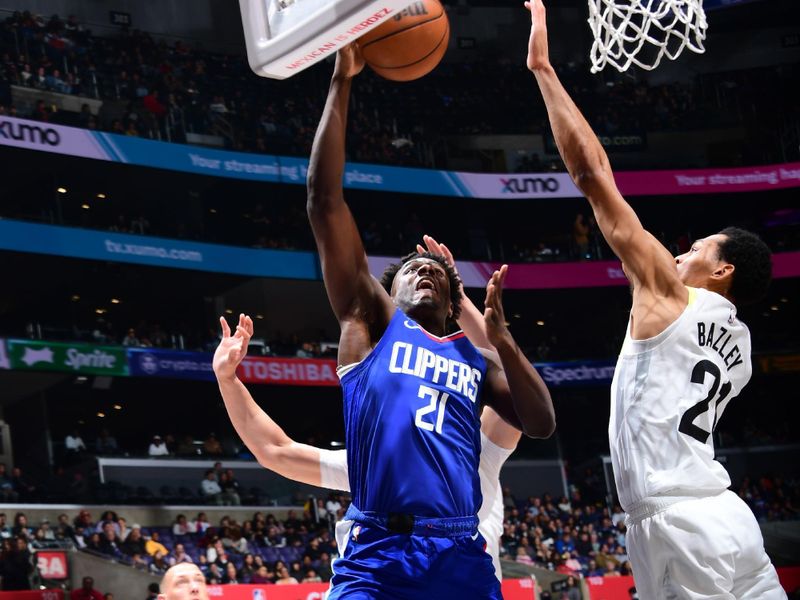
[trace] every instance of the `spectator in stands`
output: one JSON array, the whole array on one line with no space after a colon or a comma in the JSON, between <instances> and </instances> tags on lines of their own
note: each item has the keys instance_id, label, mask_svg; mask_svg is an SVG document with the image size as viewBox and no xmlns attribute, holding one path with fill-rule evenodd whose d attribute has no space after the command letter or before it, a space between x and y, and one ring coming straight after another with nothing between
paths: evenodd
<instances>
[{"instance_id":1,"label":"spectator in stands","mask_svg":"<svg viewBox=\"0 0 800 600\"><path fill-rule=\"evenodd\" d=\"M55 530L51 528L49 519L46 517L41 520L39 529L35 532L35 538L37 542L51 542L56 540L56 534Z\"/></svg>"},{"instance_id":2,"label":"spectator in stands","mask_svg":"<svg viewBox=\"0 0 800 600\"><path fill-rule=\"evenodd\" d=\"M184 544L180 543L176 543L174 551L173 556L169 557L168 562L173 565L185 562L192 563L194 562L193 558L188 554L186 553Z\"/></svg>"},{"instance_id":3,"label":"spectator in stands","mask_svg":"<svg viewBox=\"0 0 800 600\"><path fill-rule=\"evenodd\" d=\"M219 566L215 563L209 564L208 571L206 577L206 582L210 584L218 584L222 583L223 574Z\"/></svg>"},{"instance_id":4,"label":"spectator in stands","mask_svg":"<svg viewBox=\"0 0 800 600\"><path fill-rule=\"evenodd\" d=\"M268 528L267 532L267 536L265 539L267 545L273 547L285 547L287 543L286 539L280 532L277 526L273 525Z\"/></svg>"},{"instance_id":5,"label":"spectator in stands","mask_svg":"<svg viewBox=\"0 0 800 600\"><path fill-rule=\"evenodd\" d=\"M65 437L65 448L68 454L73 456L85 453L87 449L77 429L73 429L71 433Z\"/></svg>"},{"instance_id":6,"label":"spectator in stands","mask_svg":"<svg viewBox=\"0 0 800 600\"><path fill-rule=\"evenodd\" d=\"M329 554L325 552L323 552L320 557L319 564L317 570L319 574L323 581L328 581L332 578L331 558Z\"/></svg>"},{"instance_id":7,"label":"spectator in stands","mask_svg":"<svg viewBox=\"0 0 800 600\"><path fill-rule=\"evenodd\" d=\"M309 569L306 573L301 582L302 583L321 583L322 581L321 577L312 569Z\"/></svg>"},{"instance_id":8,"label":"spectator in stands","mask_svg":"<svg viewBox=\"0 0 800 600\"><path fill-rule=\"evenodd\" d=\"M114 455L118 453L118 447L116 439L112 436L110 434L108 429L105 428L101 430L95 444L97 455Z\"/></svg>"},{"instance_id":9,"label":"spectator in stands","mask_svg":"<svg viewBox=\"0 0 800 600\"><path fill-rule=\"evenodd\" d=\"M27 480L23 478L21 467L15 466L12 469L10 478L13 490L18 494L18 498L20 502L31 502L35 500L36 487Z\"/></svg>"},{"instance_id":10,"label":"spectator in stands","mask_svg":"<svg viewBox=\"0 0 800 600\"><path fill-rule=\"evenodd\" d=\"M123 338L122 343L123 346L135 347L140 346L140 342L137 336L136 337L136 332L134 328L129 328L127 333L125 337Z\"/></svg>"},{"instance_id":11,"label":"spectator in stands","mask_svg":"<svg viewBox=\"0 0 800 600\"><path fill-rule=\"evenodd\" d=\"M0 463L0 502L9 503L18 501L18 494L16 490L14 490L13 484L7 472L7 465L4 463Z\"/></svg>"},{"instance_id":12,"label":"spectator in stands","mask_svg":"<svg viewBox=\"0 0 800 600\"><path fill-rule=\"evenodd\" d=\"M239 493L239 484L233 476L233 471L229 469L220 474L219 482L219 486L221 490L221 503L224 505L232 505L237 506L241 505L241 501Z\"/></svg>"},{"instance_id":13,"label":"spectator in stands","mask_svg":"<svg viewBox=\"0 0 800 600\"><path fill-rule=\"evenodd\" d=\"M120 542L124 542L132 531L128 528L126 519L122 517L118 517L116 525L117 525L117 534Z\"/></svg>"},{"instance_id":14,"label":"spectator in stands","mask_svg":"<svg viewBox=\"0 0 800 600\"><path fill-rule=\"evenodd\" d=\"M103 600L103 594L97 590L94 589L94 582L93 578L89 576L85 576L82 580L82 587L71 591L70 600Z\"/></svg>"},{"instance_id":15,"label":"spectator in stands","mask_svg":"<svg viewBox=\"0 0 800 600\"><path fill-rule=\"evenodd\" d=\"M101 533L105 531L107 525L111 525L116 533L119 533L118 516L114 511L108 510L102 513L100 518L95 526L95 531Z\"/></svg>"},{"instance_id":16,"label":"spectator in stands","mask_svg":"<svg viewBox=\"0 0 800 600\"><path fill-rule=\"evenodd\" d=\"M255 575L256 571L256 567L254 557L252 553L247 553L244 557L239 573L239 577L246 582L250 582L251 578Z\"/></svg>"},{"instance_id":17,"label":"spectator in stands","mask_svg":"<svg viewBox=\"0 0 800 600\"><path fill-rule=\"evenodd\" d=\"M198 453L197 449L195 448L194 441L192 436L187 434L187 435L182 436L177 448L176 453L179 456L196 456Z\"/></svg>"},{"instance_id":18,"label":"spectator in stands","mask_svg":"<svg viewBox=\"0 0 800 600\"><path fill-rule=\"evenodd\" d=\"M280 585L296 584L298 583L297 579L291 576L288 569L285 566L280 568L275 584Z\"/></svg>"},{"instance_id":19,"label":"spectator in stands","mask_svg":"<svg viewBox=\"0 0 800 600\"><path fill-rule=\"evenodd\" d=\"M17 512L15 516L12 531L12 535L17 538L23 538L29 541L33 539L34 533L31 527L29 526L26 514L22 512Z\"/></svg>"},{"instance_id":20,"label":"spectator in stands","mask_svg":"<svg viewBox=\"0 0 800 600\"><path fill-rule=\"evenodd\" d=\"M145 541L141 531L140 525L134 524L131 529L130 533L122 546L122 551L126 554L130 556L137 554L144 557L147 554Z\"/></svg>"},{"instance_id":21,"label":"spectator in stands","mask_svg":"<svg viewBox=\"0 0 800 600\"><path fill-rule=\"evenodd\" d=\"M180 513L176 518L175 522L173 523L172 530L173 535L177 537L184 536L192 532L186 516Z\"/></svg>"},{"instance_id":22,"label":"spectator in stands","mask_svg":"<svg viewBox=\"0 0 800 600\"><path fill-rule=\"evenodd\" d=\"M222 503L222 489L217 481L213 470L210 469L206 471L205 476L201 483L201 492L203 497L207 503L221 505Z\"/></svg>"},{"instance_id":23,"label":"spectator in stands","mask_svg":"<svg viewBox=\"0 0 800 600\"><path fill-rule=\"evenodd\" d=\"M107 555L114 556L118 556L122 554L121 543L118 538L112 522L107 522L104 527L103 532L100 537L100 552Z\"/></svg>"},{"instance_id":24,"label":"spectator in stands","mask_svg":"<svg viewBox=\"0 0 800 600\"><path fill-rule=\"evenodd\" d=\"M223 454L223 449L221 444L214 433L212 431L204 441L203 445L203 449L205 454L211 456L219 456ZM219 469L221 472L221 464Z\"/></svg>"},{"instance_id":25,"label":"spectator in stands","mask_svg":"<svg viewBox=\"0 0 800 600\"><path fill-rule=\"evenodd\" d=\"M102 539L99 533L95 532L87 535L88 537L84 536L85 542L85 549L91 551L91 552L102 553Z\"/></svg>"},{"instance_id":26,"label":"spectator in stands","mask_svg":"<svg viewBox=\"0 0 800 600\"><path fill-rule=\"evenodd\" d=\"M239 580L239 578L236 567L232 562L228 562L226 566L222 581L223 584L238 584L243 582Z\"/></svg>"},{"instance_id":27,"label":"spectator in stands","mask_svg":"<svg viewBox=\"0 0 800 600\"><path fill-rule=\"evenodd\" d=\"M150 536L150 538L146 540L145 545L145 550L148 555L153 556L158 552L161 552L162 556L166 556L169 554L169 550L160 542L160 537L158 531L153 531Z\"/></svg>"},{"instance_id":28,"label":"spectator in stands","mask_svg":"<svg viewBox=\"0 0 800 600\"><path fill-rule=\"evenodd\" d=\"M192 533L204 534L210 526L205 512L199 512L195 518L190 524L190 529L193 529Z\"/></svg>"},{"instance_id":29,"label":"spectator in stands","mask_svg":"<svg viewBox=\"0 0 800 600\"><path fill-rule=\"evenodd\" d=\"M226 527L223 532L223 536L221 540L224 547L238 554L245 554L249 551L247 539L242 534L242 528L237 525L230 527Z\"/></svg>"},{"instance_id":30,"label":"spectator in stands","mask_svg":"<svg viewBox=\"0 0 800 600\"><path fill-rule=\"evenodd\" d=\"M273 576L265 565L262 565L257 568L255 572L250 578L250 583L260 583L269 584L273 583Z\"/></svg>"},{"instance_id":31,"label":"spectator in stands","mask_svg":"<svg viewBox=\"0 0 800 600\"><path fill-rule=\"evenodd\" d=\"M33 570L31 555L29 551L26 538L18 537L12 540L8 539L2 542L2 552L0 552L0 577L3 591L31 590L29 577Z\"/></svg>"},{"instance_id":32,"label":"spectator in stands","mask_svg":"<svg viewBox=\"0 0 800 600\"><path fill-rule=\"evenodd\" d=\"M12 537L12 532L11 528L7 523L7 518L5 513L0 513L0 540L9 539Z\"/></svg>"},{"instance_id":33,"label":"spectator in stands","mask_svg":"<svg viewBox=\"0 0 800 600\"><path fill-rule=\"evenodd\" d=\"M582 594L576 578L570 574L566 581L566 587L563 591L561 597L562 600L582 600Z\"/></svg>"},{"instance_id":34,"label":"spectator in stands","mask_svg":"<svg viewBox=\"0 0 800 600\"><path fill-rule=\"evenodd\" d=\"M166 444L160 435L154 435L148 449L148 454L150 457L169 456L169 451Z\"/></svg>"}]
</instances>

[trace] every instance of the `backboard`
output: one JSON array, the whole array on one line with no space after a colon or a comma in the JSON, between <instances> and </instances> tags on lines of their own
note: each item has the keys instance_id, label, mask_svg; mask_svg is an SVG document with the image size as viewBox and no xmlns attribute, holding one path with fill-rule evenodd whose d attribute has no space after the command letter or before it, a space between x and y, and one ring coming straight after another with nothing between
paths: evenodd
<instances>
[{"instance_id":1,"label":"backboard","mask_svg":"<svg viewBox=\"0 0 800 600\"><path fill-rule=\"evenodd\" d=\"M410 4L412 0L239 0L246 41L249 63L254 72L261 76L278 79L285 79L326 58L373 28L385 22Z\"/></svg>"}]
</instances>

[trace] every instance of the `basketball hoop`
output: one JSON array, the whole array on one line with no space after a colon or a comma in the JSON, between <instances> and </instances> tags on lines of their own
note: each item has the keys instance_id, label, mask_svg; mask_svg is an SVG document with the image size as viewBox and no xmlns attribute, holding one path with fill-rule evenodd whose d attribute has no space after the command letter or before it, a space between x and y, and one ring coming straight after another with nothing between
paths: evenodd
<instances>
[{"instance_id":1,"label":"basketball hoop","mask_svg":"<svg viewBox=\"0 0 800 600\"><path fill-rule=\"evenodd\" d=\"M246 42L249 63L254 72L261 76L278 79L288 78L322 59L333 55L341 48L390 18L410 4L411 0L239 0Z\"/></svg>"},{"instance_id":2,"label":"basketball hoop","mask_svg":"<svg viewBox=\"0 0 800 600\"><path fill-rule=\"evenodd\" d=\"M590 54L592 65L591 70L594 74L610 63L621 72L627 70L632 63L646 70L656 69L664 55L671 60L676 59L685 48L697 53L706 52L703 43L706 37L707 23L701 0L589 0L589 24L595 39Z\"/></svg>"}]
</instances>

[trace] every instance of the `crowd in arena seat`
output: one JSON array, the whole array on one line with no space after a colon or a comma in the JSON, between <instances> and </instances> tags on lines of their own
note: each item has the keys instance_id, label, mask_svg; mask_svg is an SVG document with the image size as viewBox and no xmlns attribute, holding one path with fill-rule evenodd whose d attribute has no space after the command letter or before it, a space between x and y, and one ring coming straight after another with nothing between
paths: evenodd
<instances>
[{"instance_id":1,"label":"crowd in arena seat","mask_svg":"<svg viewBox=\"0 0 800 600\"><path fill-rule=\"evenodd\" d=\"M193 515L178 514L171 526L143 526L129 521L109 508L96 519L85 509L72 519L65 513L59 514L54 524L45 519L36 525L29 523L25 514L19 511L10 519L0 512L1 563L8 581L26 580L32 569L31 553L59 542L69 542L79 548L158 575L177 562L193 562L201 568L209 583L288 583L328 581L331 576L331 559L338 552L331 525L343 517L350 500L347 494L332 492L325 498L309 498L301 512L290 510L284 520L257 510L250 519L239 521L227 515L212 524L203 510ZM545 494L517 501L507 488L502 492L505 516L500 558L579 577L613 577L632 573L625 545L625 514L617 504L610 511L588 480L572 486L570 498ZM756 478L746 478L732 488L747 502L760 522L799 519L800 480L767 475ZM220 477L226 470L209 471L211 478Z\"/></svg>"},{"instance_id":2,"label":"crowd in arena seat","mask_svg":"<svg viewBox=\"0 0 800 600\"><path fill-rule=\"evenodd\" d=\"M0 25L0 80L42 90L102 99L117 107L94 116L87 105L78 115L56 114L42 101L26 116L41 120L64 120L88 128L183 142L187 133L219 134L232 149L307 156L326 90L323 71L316 68L285 81L266 81L253 75L243 57L211 53L183 42L167 43L141 31L122 29L115 37L98 37L82 27L76 16L44 18L28 11L15 13ZM365 162L434 166L433 144L440 135L518 134L547 132L544 108L530 100L536 96L532 78L522 63L501 56L484 55L469 62L444 63L422 81L398 86L385 86L369 71L361 77L354 94L354 109L351 113L349 143L353 159ZM751 96L746 86L727 86L724 95L715 92L728 79L652 85L620 76L592 77L586 65L570 63L559 68L566 87L601 135L711 126L752 108L748 103L773 102L784 94ZM791 69L777 70L759 88L793 80ZM495 89L520 90L505 97L502 109L497 109ZM16 115L6 92L0 98L5 112ZM796 116L798 107L786 103L778 107Z\"/></svg>"}]
</instances>

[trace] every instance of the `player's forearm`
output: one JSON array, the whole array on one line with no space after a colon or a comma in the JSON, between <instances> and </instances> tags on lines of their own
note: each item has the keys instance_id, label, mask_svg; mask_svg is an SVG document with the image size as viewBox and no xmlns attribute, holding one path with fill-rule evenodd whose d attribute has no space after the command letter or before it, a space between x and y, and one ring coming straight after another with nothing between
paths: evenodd
<instances>
[{"instance_id":1,"label":"player's forearm","mask_svg":"<svg viewBox=\"0 0 800 600\"><path fill-rule=\"evenodd\" d=\"M263 466L273 468L264 462L274 462L276 453L279 448L289 446L294 442L258 405L242 382L237 378L218 378L218 383L228 415L238 435Z\"/></svg>"},{"instance_id":2,"label":"player's forearm","mask_svg":"<svg viewBox=\"0 0 800 600\"><path fill-rule=\"evenodd\" d=\"M510 335L507 340L496 348L503 367L511 394L513 407L522 426L522 430L528 437L543 438L550 437L555 429L555 416L553 403L547 386Z\"/></svg>"},{"instance_id":3,"label":"player's forearm","mask_svg":"<svg viewBox=\"0 0 800 600\"><path fill-rule=\"evenodd\" d=\"M480 311L464 292L462 287L463 298L461 304L461 312L458 319L458 326L463 330L467 337L473 345L479 348L483 348L494 349L487 336L485 322L483 315Z\"/></svg>"},{"instance_id":4,"label":"player's forearm","mask_svg":"<svg viewBox=\"0 0 800 600\"><path fill-rule=\"evenodd\" d=\"M561 83L554 69L549 65L544 68L534 70L533 72L544 100L556 145L571 177L581 191L588 196L590 191L586 186L590 186L593 179L602 176L612 176L608 156L590 126Z\"/></svg>"},{"instance_id":5,"label":"player's forearm","mask_svg":"<svg viewBox=\"0 0 800 600\"><path fill-rule=\"evenodd\" d=\"M342 190L342 180L345 164L345 140L347 116L352 79L336 75L332 78L324 110L313 142L308 171L308 210L310 214L316 210L324 210L344 201Z\"/></svg>"}]
</instances>

